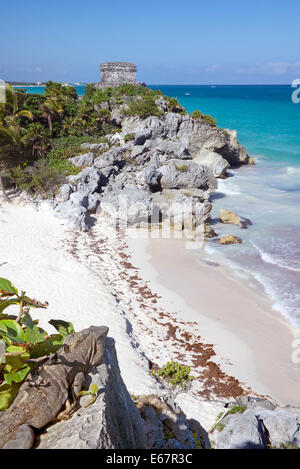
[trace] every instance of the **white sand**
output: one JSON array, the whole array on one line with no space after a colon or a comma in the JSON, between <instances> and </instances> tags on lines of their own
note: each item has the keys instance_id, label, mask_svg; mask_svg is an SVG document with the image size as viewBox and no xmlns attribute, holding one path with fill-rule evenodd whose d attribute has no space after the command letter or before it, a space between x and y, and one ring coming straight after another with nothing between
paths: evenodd
<instances>
[{"instance_id":1,"label":"white sand","mask_svg":"<svg viewBox=\"0 0 300 469\"><path fill-rule=\"evenodd\" d=\"M216 345L215 350L218 354L214 359L227 372L241 380L258 393L268 394L284 403L296 403L300 388L290 361L291 330L268 314L261 316L266 301L259 302L233 280L220 273L216 276L216 268L201 267L186 256L186 251L171 243L152 244L150 255L148 241L142 240L128 240L114 238L114 231L101 219L90 234L79 233L65 229L61 220L55 218L51 209L45 202L38 212L32 205L21 206L16 203L8 204L0 202L0 276L8 278L20 289L26 290L28 295L49 303L48 309L31 311L33 316L40 319L40 325L50 332L54 331L48 322L52 318L72 321L76 331L92 325L107 325L110 329L109 335L115 339L121 373L129 392L135 395L164 392L149 374L149 359L160 366L182 354L178 344L168 333L168 324L176 325L178 337L188 332L193 335L193 341L197 340L197 334ZM189 393L180 393L176 399L187 415L198 419L205 428L209 428L222 408L222 403L208 403ZM190 358L186 353L182 360L188 362ZM215 303L209 303L208 298L218 299ZM198 384L193 385L196 391L201 390ZM196 321L197 325L185 323L187 321ZM155 297L157 291L163 298ZM162 320L162 310L166 313Z\"/></svg>"},{"instance_id":2,"label":"white sand","mask_svg":"<svg viewBox=\"0 0 300 469\"><path fill-rule=\"evenodd\" d=\"M92 325L107 325L110 329L109 335L115 339L119 362L123 378L130 392L137 394L147 393L153 389L153 382L139 356L132 347L130 338L126 332L126 321L109 288L101 279L101 271L96 275L92 270L76 260L66 249L73 235L63 227L61 221L54 217L51 209L45 204L41 210L37 211L30 206L19 206L15 204L1 204L0 209L0 265L5 262L0 268L0 276L10 279L17 288L25 290L30 297L49 302L49 307L45 310L32 310L32 316L40 319L40 325L51 333L56 331L47 323L51 318L72 321L77 331Z\"/></svg>"},{"instance_id":3,"label":"white sand","mask_svg":"<svg viewBox=\"0 0 300 469\"><path fill-rule=\"evenodd\" d=\"M137 255L133 256L134 265L143 266L146 277L150 282L151 288L158 292L164 299L166 309L174 308L185 320L195 321L199 324L201 333L214 347L217 352L217 362L222 364L222 369L244 383L257 393L269 396L280 404L300 405L300 367L292 362L292 343L298 331L293 331L283 319L272 310L272 304L260 289L256 292L251 289L224 266L211 266L197 260L191 251L185 249L185 243L180 240L135 240L131 242ZM147 249L147 253L143 259L140 254Z\"/></svg>"}]
</instances>

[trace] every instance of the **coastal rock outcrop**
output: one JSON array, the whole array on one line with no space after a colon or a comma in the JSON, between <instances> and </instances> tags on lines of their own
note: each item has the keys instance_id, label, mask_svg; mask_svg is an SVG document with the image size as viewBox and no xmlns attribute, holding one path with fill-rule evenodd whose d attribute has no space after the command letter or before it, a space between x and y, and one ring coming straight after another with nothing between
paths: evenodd
<instances>
[{"instance_id":1,"label":"coastal rock outcrop","mask_svg":"<svg viewBox=\"0 0 300 469\"><path fill-rule=\"evenodd\" d=\"M136 116L129 117L125 117L122 122L122 134L126 134L134 132L141 134L151 131L152 141L151 145L153 149L160 150L156 146L159 138L164 139L169 139L186 149L184 154L196 159L200 154L213 152L221 156L231 165L236 165L247 164L249 160L249 156L246 150L237 140L235 131L222 131L218 128L198 119L194 119L190 116L170 112L161 117L149 117L143 120Z\"/></svg>"},{"instance_id":2,"label":"coastal rock outcrop","mask_svg":"<svg viewBox=\"0 0 300 469\"><path fill-rule=\"evenodd\" d=\"M179 220L185 218L187 225L187 212L193 213L189 224L195 228L204 222L208 228L211 205L208 201L210 195L218 186L216 177L225 177L230 165L244 164L248 162L247 151L237 142L236 133L226 132L207 122L182 113L181 107L178 112L168 112L168 103L165 97L159 96L156 100L165 113L161 116L153 116L143 119L137 116L123 116L114 97L104 103L111 112L118 112L118 121L119 131L106 136L105 142L82 144L83 153L69 159L70 163L82 169L76 176L69 176L57 195L55 214L61 218L65 218L70 227L88 230L91 225L91 215L96 212L105 214L111 217L119 215L119 219L125 219L124 208L127 204L126 215L129 224L159 223L172 216L175 230L185 225ZM127 202L122 206L120 199ZM188 204L192 205L192 209L187 209Z\"/></svg>"},{"instance_id":3,"label":"coastal rock outcrop","mask_svg":"<svg viewBox=\"0 0 300 469\"><path fill-rule=\"evenodd\" d=\"M222 223L227 224L231 224L238 225L242 228L244 229L248 228L248 226L252 225L252 222L248 219L243 217L239 217L236 213L230 210L226 209L221 209L219 214L219 218Z\"/></svg>"},{"instance_id":4,"label":"coastal rock outcrop","mask_svg":"<svg viewBox=\"0 0 300 469\"><path fill-rule=\"evenodd\" d=\"M231 234L227 234L229 235L225 235L219 238L219 244L224 245L237 244L241 244L242 242L242 240L238 237Z\"/></svg>"},{"instance_id":5,"label":"coastal rock outcrop","mask_svg":"<svg viewBox=\"0 0 300 469\"><path fill-rule=\"evenodd\" d=\"M227 160L226 160L221 156L217 153L209 151L209 152L204 151L204 152L199 153L193 160L195 163L208 166L210 168L211 168L215 177L220 178L226 177L226 172L230 165L229 164Z\"/></svg>"},{"instance_id":6,"label":"coastal rock outcrop","mask_svg":"<svg viewBox=\"0 0 300 469\"><path fill-rule=\"evenodd\" d=\"M232 211L225 209L221 209L219 215L220 221L223 223L227 224L231 224L240 225L241 223L241 219Z\"/></svg>"}]
</instances>

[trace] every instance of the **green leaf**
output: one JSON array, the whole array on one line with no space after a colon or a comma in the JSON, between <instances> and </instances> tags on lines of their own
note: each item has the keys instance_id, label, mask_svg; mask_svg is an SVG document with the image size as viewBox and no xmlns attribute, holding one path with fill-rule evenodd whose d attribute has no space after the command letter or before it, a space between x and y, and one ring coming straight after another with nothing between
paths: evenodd
<instances>
[{"instance_id":1,"label":"green leaf","mask_svg":"<svg viewBox=\"0 0 300 469\"><path fill-rule=\"evenodd\" d=\"M31 358L37 358L54 353L62 346L64 339L63 335L57 334L53 334L48 337L44 342L35 344L31 349Z\"/></svg>"},{"instance_id":2,"label":"green leaf","mask_svg":"<svg viewBox=\"0 0 300 469\"><path fill-rule=\"evenodd\" d=\"M18 294L18 290L14 287L10 281L4 278L0 278L0 291L6 292L19 295Z\"/></svg>"},{"instance_id":3,"label":"green leaf","mask_svg":"<svg viewBox=\"0 0 300 469\"><path fill-rule=\"evenodd\" d=\"M67 337L67 336L75 333L74 327L72 323L70 322L66 322L62 320L55 320L53 319L49 321L49 325L50 324L55 327L55 328L63 337L63 338Z\"/></svg>"},{"instance_id":4,"label":"green leaf","mask_svg":"<svg viewBox=\"0 0 300 469\"><path fill-rule=\"evenodd\" d=\"M18 392L21 385L21 383L15 384L17 385L10 386L5 383L3 383L0 387L0 411L4 411L7 410L14 400Z\"/></svg>"},{"instance_id":5,"label":"green leaf","mask_svg":"<svg viewBox=\"0 0 300 469\"><path fill-rule=\"evenodd\" d=\"M30 372L31 368L27 363L24 367L19 370L8 373L5 373L4 371L4 376L5 380L8 385L12 385L13 381L15 383L20 383L24 381L29 372Z\"/></svg>"},{"instance_id":6,"label":"green leaf","mask_svg":"<svg viewBox=\"0 0 300 469\"><path fill-rule=\"evenodd\" d=\"M77 397L83 396L86 395L90 395L90 392L85 390L84 391L80 391L77 395Z\"/></svg>"},{"instance_id":7,"label":"green leaf","mask_svg":"<svg viewBox=\"0 0 300 469\"><path fill-rule=\"evenodd\" d=\"M30 356L29 352L24 351L24 350L21 346L9 345L6 349L6 353L10 353L18 355L10 356L6 356L6 359L4 371L5 373L9 373L17 371L23 368L26 360L29 360Z\"/></svg>"},{"instance_id":8,"label":"green leaf","mask_svg":"<svg viewBox=\"0 0 300 469\"><path fill-rule=\"evenodd\" d=\"M0 302L0 313L2 312L8 307L15 304L21 304L19 303L21 302L16 299L8 299L10 300L6 300L2 302Z\"/></svg>"},{"instance_id":9,"label":"green leaf","mask_svg":"<svg viewBox=\"0 0 300 469\"><path fill-rule=\"evenodd\" d=\"M7 333L3 333L3 338L7 337L9 339L14 342L21 343L25 343L26 341L26 337L24 332L22 328L18 323L17 321L8 319L0 320L0 324L4 325L7 329Z\"/></svg>"},{"instance_id":10,"label":"green leaf","mask_svg":"<svg viewBox=\"0 0 300 469\"><path fill-rule=\"evenodd\" d=\"M46 331L36 325L29 314L28 313L23 316L22 320L22 324L27 327L25 329L26 341L29 343L35 344L36 343L40 343L44 341L48 338L48 335Z\"/></svg>"},{"instance_id":11,"label":"green leaf","mask_svg":"<svg viewBox=\"0 0 300 469\"><path fill-rule=\"evenodd\" d=\"M97 394L99 388L98 387L95 383L92 383L90 386L90 393L94 395Z\"/></svg>"},{"instance_id":12,"label":"green leaf","mask_svg":"<svg viewBox=\"0 0 300 469\"><path fill-rule=\"evenodd\" d=\"M4 325L0 323L0 331L3 331L7 333L8 331L7 332L7 327Z\"/></svg>"}]
</instances>

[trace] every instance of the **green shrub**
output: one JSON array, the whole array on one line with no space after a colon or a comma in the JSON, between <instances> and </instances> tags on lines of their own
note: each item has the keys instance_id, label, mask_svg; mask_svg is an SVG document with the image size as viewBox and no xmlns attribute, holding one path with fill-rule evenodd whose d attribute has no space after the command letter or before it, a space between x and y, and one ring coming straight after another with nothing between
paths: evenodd
<instances>
[{"instance_id":1,"label":"green shrub","mask_svg":"<svg viewBox=\"0 0 300 469\"><path fill-rule=\"evenodd\" d=\"M226 425L224 424L226 423L220 422L216 424L215 429L219 432L223 431Z\"/></svg>"},{"instance_id":2,"label":"green shrub","mask_svg":"<svg viewBox=\"0 0 300 469\"><path fill-rule=\"evenodd\" d=\"M235 404L232 408L231 407L227 413L227 415L232 414L240 413L240 414L245 412L247 408L246 406L236 405Z\"/></svg>"},{"instance_id":3,"label":"green shrub","mask_svg":"<svg viewBox=\"0 0 300 469\"><path fill-rule=\"evenodd\" d=\"M206 115L201 112L202 111L197 110L192 113L192 118L194 119L198 119L202 121L207 123L212 126L216 126L216 119L209 115Z\"/></svg>"},{"instance_id":4,"label":"green shrub","mask_svg":"<svg viewBox=\"0 0 300 469\"><path fill-rule=\"evenodd\" d=\"M128 133L130 134L126 134L124 137L124 139L125 143L126 143L135 139L135 134L133 133Z\"/></svg>"},{"instance_id":5,"label":"green shrub","mask_svg":"<svg viewBox=\"0 0 300 469\"><path fill-rule=\"evenodd\" d=\"M230 134L225 130L221 128L218 129L223 133L225 137L230 138Z\"/></svg>"},{"instance_id":6,"label":"green shrub","mask_svg":"<svg viewBox=\"0 0 300 469\"><path fill-rule=\"evenodd\" d=\"M159 110L159 109L155 102L153 97L151 96L146 96L141 99L137 99L132 102L128 105L129 108L124 110L124 114L129 116L136 115L140 117L142 119L146 119L147 117L154 116L159 116L163 115L163 112Z\"/></svg>"},{"instance_id":7,"label":"green shrub","mask_svg":"<svg viewBox=\"0 0 300 469\"><path fill-rule=\"evenodd\" d=\"M29 166L25 168L17 167L11 170L11 177L18 188L32 195L40 195L45 198L54 196L59 186L64 182L65 178L62 171L57 168L49 166L45 160L38 160L33 166Z\"/></svg>"},{"instance_id":8,"label":"green shrub","mask_svg":"<svg viewBox=\"0 0 300 469\"><path fill-rule=\"evenodd\" d=\"M286 443L282 442L277 446L268 445L268 449L275 449L275 450L279 449L284 450L295 449L299 449L297 445L291 442Z\"/></svg>"},{"instance_id":9,"label":"green shrub","mask_svg":"<svg viewBox=\"0 0 300 469\"><path fill-rule=\"evenodd\" d=\"M57 138L52 141L52 150L62 152L63 157L68 158L77 155L86 151L81 148L82 143L97 143L103 140L96 137L90 136L68 136L64 137Z\"/></svg>"},{"instance_id":10,"label":"green shrub","mask_svg":"<svg viewBox=\"0 0 300 469\"><path fill-rule=\"evenodd\" d=\"M172 97L164 96L164 97L167 102L168 111L171 112L183 114L183 115L187 113L186 112L184 108L179 104L177 99Z\"/></svg>"},{"instance_id":11,"label":"green shrub","mask_svg":"<svg viewBox=\"0 0 300 469\"><path fill-rule=\"evenodd\" d=\"M194 377L190 375L191 367L182 365L177 362L172 361L168 363L161 368L150 373L154 375L163 380L165 380L173 386L179 386L183 389L187 383L195 379Z\"/></svg>"}]
</instances>

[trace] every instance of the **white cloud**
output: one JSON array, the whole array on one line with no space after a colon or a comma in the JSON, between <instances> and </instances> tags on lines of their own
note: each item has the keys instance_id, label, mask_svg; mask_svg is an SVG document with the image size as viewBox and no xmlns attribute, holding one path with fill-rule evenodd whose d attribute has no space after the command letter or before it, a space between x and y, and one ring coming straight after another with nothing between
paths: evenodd
<instances>
[{"instance_id":1,"label":"white cloud","mask_svg":"<svg viewBox=\"0 0 300 469\"><path fill-rule=\"evenodd\" d=\"M214 72L220 70L222 68L221 65L217 64L214 64L210 66L205 69L206 72Z\"/></svg>"},{"instance_id":2,"label":"white cloud","mask_svg":"<svg viewBox=\"0 0 300 469\"><path fill-rule=\"evenodd\" d=\"M241 67L235 70L238 74L260 74L280 75L295 71L300 67L300 62L287 62L281 61L283 62L271 62L256 64L252 66L248 67Z\"/></svg>"}]
</instances>

